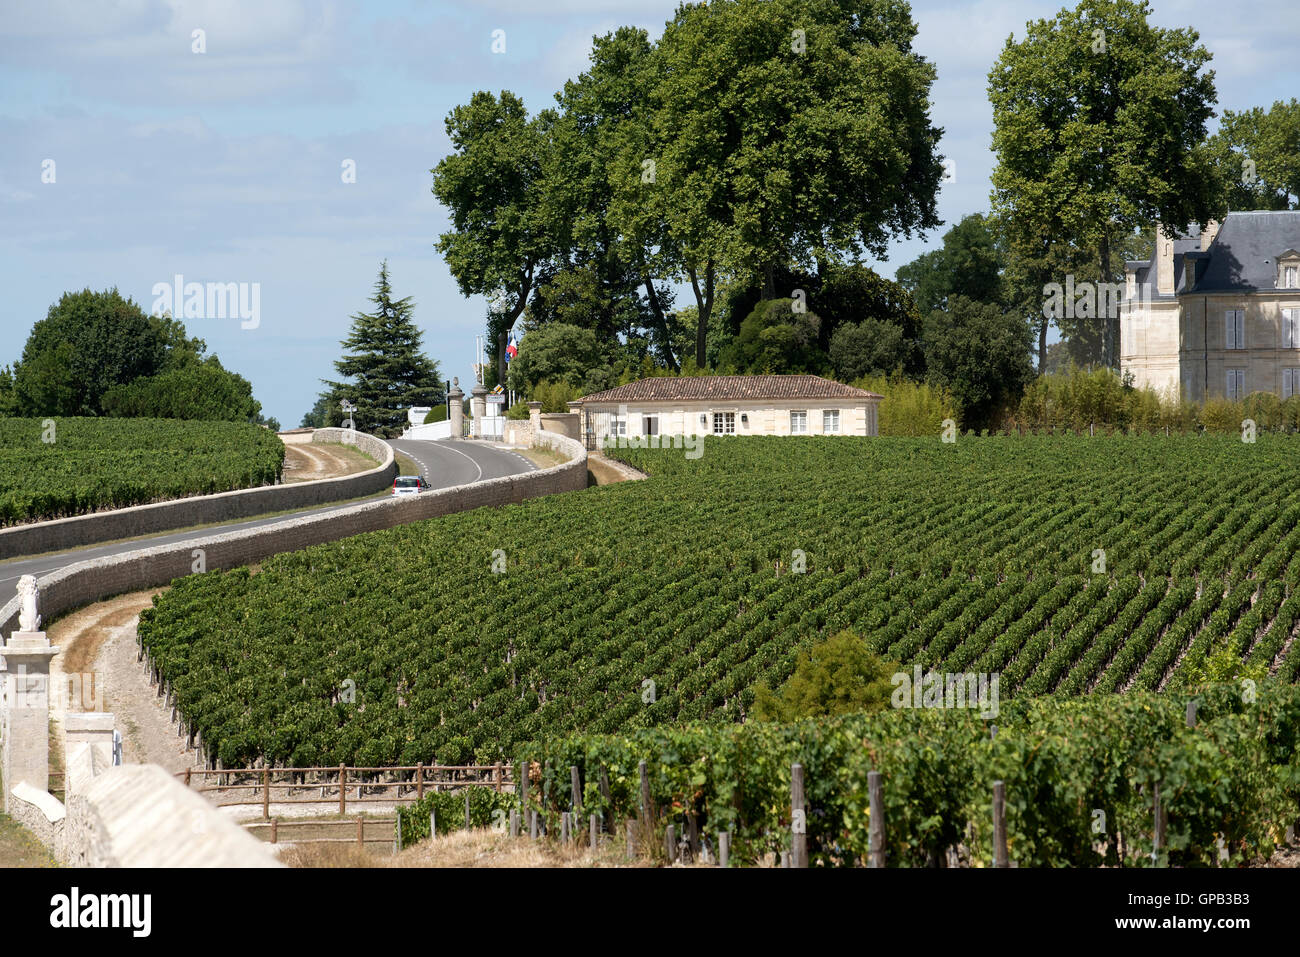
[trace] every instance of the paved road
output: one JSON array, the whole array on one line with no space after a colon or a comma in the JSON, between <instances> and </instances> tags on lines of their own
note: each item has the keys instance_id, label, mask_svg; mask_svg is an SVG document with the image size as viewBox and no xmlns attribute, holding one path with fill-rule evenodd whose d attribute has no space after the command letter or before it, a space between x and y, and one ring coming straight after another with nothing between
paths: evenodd
<instances>
[{"instance_id":1,"label":"paved road","mask_svg":"<svg viewBox=\"0 0 1300 957\"><path fill-rule=\"evenodd\" d=\"M460 441L416 441L390 440L390 446L417 462L432 488L443 488L535 470L536 466L515 452L474 442ZM69 551L0 562L0 595L8 594L22 574L42 576L76 562L164 544L173 544L235 530L269 526L308 514L327 513L358 503L350 502L345 505L324 505L266 518L252 518L193 530L143 537L117 543L89 546ZM371 497L377 500L391 494L386 491Z\"/></svg>"}]
</instances>

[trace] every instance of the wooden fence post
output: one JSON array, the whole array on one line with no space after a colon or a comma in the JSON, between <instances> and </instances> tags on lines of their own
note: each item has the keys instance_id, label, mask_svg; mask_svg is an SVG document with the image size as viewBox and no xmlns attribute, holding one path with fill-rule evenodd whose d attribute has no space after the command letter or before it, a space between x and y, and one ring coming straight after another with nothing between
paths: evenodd
<instances>
[{"instance_id":1,"label":"wooden fence post","mask_svg":"<svg viewBox=\"0 0 1300 957\"><path fill-rule=\"evenodd\" d=\"M1154 820L1153 849L1152 858L1154 866L1160 866L1160 854L1165 846L1165 836L1166 823L1164 811L1161 800L1160 787L1158 782L1153 786Z\"/></svg>"},{"instance_id":2,"label":"wooden fence post","mask_svg":"<svg viewBox=\"0 0 1300 957\"><path fill-rule=\"evenodd\" d=\"M275 844L277 843L278 819L272 819L270 830L270 843Z\"/></svg>"},{"instance_id":3,"label":"wooden fence post","mask_svg":"<svg viewBox=\"0 0 1300 957\"><path fill-rule=\"evenodd\" d=\"M516 788L516 791L520 801L521 808L526 808L528 801L529 777L531 764L526 760L520 762L520 772Z\"/></svg>"},{"instance_id":4,"label":"wooden fence post","mask_svg":"<svg viewBox=\"0 0 1300 957\"><path fill-rule=\"evenodd\" d=\"M402 849L402 820L400 812L396 815L395 828L395 853L400 853Z\"/></svg>"},{"instance_id":5,"label":"wooden fence post","mask_svg":"<svg viewBox=\"0 0 1300 957\"><path fill-rule=\"evenodd\" d=\"M270 788L270 766L263 768L263 820L269 820Z\"/></svg>"},{"instance_id":6,"label":"wooden fence post","mask_svg":"<svg viewBox=\"0 0 1300 957\"><path fill-rule=\"evenodd\" d=\"M626 821L626 840L627 844L626 853L627 859L630 860L635 857L635 821L630 819Z\"/></svg>"},{"instance_id":7,"label":"wooden fence post","mask_svg":"<svg viewBox=\"0 0 1300 957\"><path fill-rule=\"evenodd\" d=\"M592 813L589 818L590 828L590 846L593 852L599 847L600 823L599 815Z\"/></svg>"},{"instance_id":8,"label":"wooden fence post","mask_svg":"<svg viewBox=\"0 0 1300 957\"><path fill-rule=\"evenodd\" d=\"M1001 780L993 782L993 834L994 868L1009 868L1009 859L1005 827L1005 783Z\"/></svg>"},{"instance_id":9,"label":"wooden fence post","mask_svg":"<svg viewBox=\"0 0 1300 957\"><path fill-rule=\"evenodd\" d=\"M416 774L416 786L417 802L423 799L423 772L424 768L422 763L417 763Z\"/></svg>"},{"instance_id":10,"label":"wooden fence post","mask_svg":"<svg viewBox=\"0 0 1300 957\"><path fill-rule=\"evenodd\" d=\"M603 803L608 809L612 804L611 794L607 770L602 764L599 774L599 789Z\"/></svg>"},{"instance_id":11,"label":"wooden fence post","mask_svg":"<svg viewBox=\"0 0 1300 957\"><path fill-rule=\"evenodd\" d=\"M571 839L571 833L570 812L561 812L561 830L560 839L562 844L568 844Z\"/></svg>"},{"instance_id":12,"label":"wooden fence post","mask_svg":"<svg viewBox=\"0 0 1300 957\"><path fill-rule=\"evenodd\" d=\"M346 813L346 766L340 763L339 770L339 814L342 815Z\"/></svg>"},{"instance_id":13,"label":"wooden fence post","mask_svg":"<svg viewBox=\"0 0 1300 957\"><path fill-rule=\"evenodd\" d=\"M642 760L639 764L640 798L642 817L649 824L653 817L646 761Z\"/></svg>"},{"instance_id":14,"label":"wooden fence post","mask_svg":"<svg viewBox=\"0 0 1300 957\"><path fill-rule=\"evenodd\" d=\"M495 789L496 793L502 793L503 787L503 771L501 762L497 762L494 767Z\"/></svg>"},{"instance_id":15,"label":"wooden fence post","mask_svg":"<svg viewBox=\"0 0 1300 957\"><path fill-rule=\"evenodd\" d=\"M357 844L359 849L364 849L364 820L360 815L357 820Z\"/></svg>"},{"instance_id":16,"label":"wooden fence post","mask_svg":"<svg viewBox=\"0 0 1300 957\"><path fill-rule=\"evenodd\" d=\"M731 831L724 831L719 834L719 866L725 868L729 867L730 845Z\"/></svg>"},{"instance_id":17,"label":"wooden fence post","mask_svg":"<svg viewBox=\"0 0 1300 957\"><path fill-rule=\"evenodd\" d=\"M464 803L465 807L465 828L467 831L471 830L470 794L470 789L466 786L464 795L465 799Z\"/></svg>"},{"instance_id":18,"label":"wooden fence post","mask_svg":"<svg viewBox=\"0 0 1300 957\"><path fill-rule=\"evenodd\" d=\"M792 867L805 869L808 865L806 823L803 768L801 764L796 763L791 766L791 829Z\"/></svg>"},{"instance_id":19,"label":"wooden fence post","mask_svg":"<svg viewBox=\"0 0 1300 957\"><path fill-rule=\"evenodd\" d=\"M570 777L572 797L572 808L576 816L581 816L582 808L580 774L579 770L577 766L570 766Z\"/></svg>"},{"instance_id":20,"label":"wooden fence post","mask_svg":"<svg viewBox=\"0 0 1300 957\"><path fill-rule=\"evenodd\" d=\"M530 838L536 841L539 837L538 817L536 810L528 809Z\"/></svg>"},{"instance_id":21,"label":"wooden fence post","mask_svg":"<svg viewBox=\"0 0 1300 957\"><path fill-rule=\"evenodd\" d=\"M675 828L673 824L667 824L665 831L665 850L668 862L670 865L676 861L677 845L675 833Z\"/></svg>"},{"instance_id":22,"label":"wooden fence post","mask_svg":"<svg viewBox=\"0 0 1300 957\"><path fill-rule=\"evenodd\" d=\"M430 834L431 839L436 837L437 833L436 826L436 812L431 809L429 814Z\"/></svg>"},{"instance_id":23,"label":"wooden fence post","mask_svg":"<svg viewBox=\"0 0 1300 957\"><path fill-rule=\"evenodd\" d=\"M509 833L511 838L515 838L519 837L520 827L520 813L518 809L511 809L509 819Z\"/></svg>"},{"instance_id":24,"label":"wooden fence post","mask_svg":"<svg viewBox=\"0 0 1300 957\"><path fill-rule=\"evenodd\" d=\"M881 774L877 771L871 771L868 775L869 805L869 852L868 866L872 868L881 868L885 867L883 798Z\"/></svg>"}]
</instances>

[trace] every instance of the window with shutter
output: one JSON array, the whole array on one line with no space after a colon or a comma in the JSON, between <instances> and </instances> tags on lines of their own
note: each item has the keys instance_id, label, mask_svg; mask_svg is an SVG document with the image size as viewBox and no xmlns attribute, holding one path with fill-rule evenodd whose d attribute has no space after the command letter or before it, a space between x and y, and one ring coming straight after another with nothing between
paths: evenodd
<instances>
[{"instance_id":1,"label":"window with shutter","mask_svg":"<svg viewBox=\"0 0 1300 957\"><path fill-rule=\"evenodd\" d=\"M1282 370L1282 397L1284 400L1288 398L1293 394L1294 388L1294 369L1287 368Z\"/></svg>"},{"instance_id":2,"label":"window with shutter","mask_svg":"<svg viewBox=\"0 0 1300 957\"><path fill-rule=\"evenodd\" d=\"M1244 370L1238 369L1236 372L1236 385L1237 397L1240 399L1245 397L1246 393L1244 377Z\"/></svg>"},{"instance_id":3,"label":"window with shutter","mask_svg":"<svg viewBox=\"0 0 1300 957\"><path fill-rule=\"evenodd\" d=\"M1282 309L1282 348L1293 348L1295 340L1293 335L1292 318L1292 311L1289 309Z\"/></svg>"},{"instance_id":4,"label":"window with shutter","mask_svg":"<svg viewBox=\"0 0 1300 957\"><path fill-rule=\"evenodd\" d=\"M1225 321L1225 349L1231 350L1236 348L1235 339L1236 326L1235 321L1235 312L1232 310L1227 310L1224 315Z\"/></svg>"}]
</instances>

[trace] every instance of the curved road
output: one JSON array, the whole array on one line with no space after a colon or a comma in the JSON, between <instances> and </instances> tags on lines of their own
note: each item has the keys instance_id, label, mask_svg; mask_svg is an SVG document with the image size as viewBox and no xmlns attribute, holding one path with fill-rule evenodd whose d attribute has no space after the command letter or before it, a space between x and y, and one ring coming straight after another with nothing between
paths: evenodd
<instances>
[{"instance_id":1,"label":"curved road","mask_svg":"<svg viewBox=\"0 0 1300 957\"><path fill-rule=\"evenodd\" d=\"M411 441L397 439L388 441L391 446L417 463L426 481L435 489L445 488L535 470L536 466L521 455L509 450L469 441ZM178 543L240 529L270 526L308 514L329 512L356 505L356 500L344 504L322 505L265 518L252 518L189 530L142 537L114 543L88 546L68 551L0 562L0 594L6 594L23 574L42 576L79 561L127 552L156 545ZM385 491L370 498L379 499L391 493Z\"/></svg>"}]
</instances>

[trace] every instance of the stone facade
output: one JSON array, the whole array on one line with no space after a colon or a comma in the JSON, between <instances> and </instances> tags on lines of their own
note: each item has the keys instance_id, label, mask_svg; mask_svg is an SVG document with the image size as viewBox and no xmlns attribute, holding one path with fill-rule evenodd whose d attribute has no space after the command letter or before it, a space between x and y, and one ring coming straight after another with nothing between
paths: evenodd
<instances>
[{"instance_id":1,"label":"stone facade","mask_svg":"<svg viewBox=\"0 0 1300 957\"><path fill-rule=\"evenodd\" d=\"M582 417L581 428L590 443L602 448L609 437L721 435L797 435L878 436L878 406L881 396L815 376L793 375L737 376L671 377L645 379L589 396L570 404Z\"/></svg>"},{"instance_id":2,"label":"stone facade","mask_svg":"<svg viewBox=\"0 0 1300 957\"><path fill-rule=\"evenodd\" d=\"M1300 392L1300 251L1300 212L1229 213L1222 226L1212 221L1206 228L1176 235L1160 230L1152 260L1126 263L1126 287L1120 314L1121 370L1132 375L1135 385L1197 402L1223 397L1239 399L1252 392L1274 393L1283 399Z\"/></svg>"}]
</instances>

